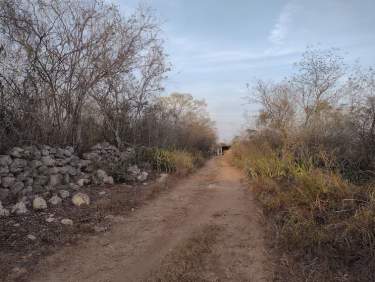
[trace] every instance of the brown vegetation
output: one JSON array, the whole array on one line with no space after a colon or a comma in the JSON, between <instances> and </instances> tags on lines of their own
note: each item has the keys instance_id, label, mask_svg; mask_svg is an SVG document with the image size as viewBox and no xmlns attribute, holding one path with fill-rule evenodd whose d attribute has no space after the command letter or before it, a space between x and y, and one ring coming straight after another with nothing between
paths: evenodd
<instances>
[{"instance_id":1,"label":"brown vegetation","mask_svg":"<svg viewBox=\"0 0 375 282\"><path fill-rule=\"evenodd\" d=\"M205 103L195 100L189 95L175 94L168 98L158 98L158 94L163 90L162 83L169 69L160 34L160 25L148 8L140 7L131 15L126 17L120 14L118 8L101 0L79 1L68 0L60 1L48 1L5 0L0 3L0 152L5 151L11 146L24 144L71 145L82 151L101 141L105 140L121 148L128 145L137 145L171 147L197 150L206 149L216 140L211 121L204 112Z\"/></svg>"},{"instance_id":2,"label":"brown vegetation","mask_svg":"<svg viewBox=\"0 0 375 282\"><path fill-rule=\"evenodd\" d=\"M333 50L327 51L308 49L301 62L297 64L298 70L296 75L280 83L259 82L252 93L261 106L257 131L250 130L235 141L231 154L234 162L244 168L251 181L254 190L266 213L272 221L272 226L278 247L289 256L283 256L280 266L281 280L300 281L373 281L375 265L374 244L375 237L374 220L375 212L374 205L375 139L374 84L375 72L371 69L365 71L358 69L350 75L347 71L342 58Z\"/></svg>"}]
</instances>

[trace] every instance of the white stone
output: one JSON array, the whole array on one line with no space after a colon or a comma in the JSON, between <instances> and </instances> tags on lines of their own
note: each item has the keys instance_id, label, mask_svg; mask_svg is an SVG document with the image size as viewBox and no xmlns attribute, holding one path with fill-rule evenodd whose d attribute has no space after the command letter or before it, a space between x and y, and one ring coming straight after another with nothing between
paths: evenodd
<instances>
[{"instance_id":1,"label":"white stone","mask_svg":"<svg viewBox=\"0 0 375 282\"><path fill-rule=\"evenodd\" d=\"M104 180L107 176L107 174L104 170L98 169L96 172L97 177L101 180Z\"/></svg>"},{"instance_id":2,"label":"white stone","mask_svg":"<svg viewBox=\"0 0 375 282\"><path fill-rule=\"evenodd\" d=\"M135 175L141 174L139 173L141 172L137 165L132 165L134 166L131 166L126 170L134 176Z\"/></svg>"},{"instance_id":3,"label":"white stone","mask_svg":"<svg viewBox=\"0 0 375 282\"><path fill-rule=\"evenodd\" d=\"M46 222L51 223L55 221L56 220L52 217L48 217L47 219L46 217Z\"/></svg>"},{"instance_id":4,"label":"white stone","mask_svg":"<svg viewBox=\"0 0 375 282\"><path fill-rule=\"evenodd\" d=\"M140 173L137 177L138 181L142 182L147 180L148 176L148 173L143 171L143 172Z\"/></svg>"},{"instance_id":5,"label":"white stone","mask_svg":"<svg viewBox=\"0 0 375 282\"><path fill-rule=\"evenodd\" d=\"M74 195L72 199L72 202L75 206L88 205L90 204L90 199L88 195L84 193L80 192Z\"/></svg>"},{"instance_id":6,"label":"white stone","mask_svg":"<svg viewBox=\"0 0 375 282\"><path fill-rule=\"evenodd\" d=\"M36 210L42 210L47 208L47 202L44 200L45 199L39 196L38 195L35 199L34 197L33 204L33 209Z\"/></svg>"},{"instance_id":7,"label":"white stone","mask_svg":"<svg viewBox=\"0 0 375 282\"><path fill-rule=\"evenodd\" d=\"M12 207L12 213L14 213L18 215L29 213L28 212L26 205L23 201L21 201L19 202Z\"/></svg>"},{"instance_id":8,"label":"white stone","mask_svg":"<svg viewBox=\"0 0 375 282\"><path fill-rule=\"evenodd\" d=\"M64 199L68 198L70 196L70 192L66 190L60 190L59 193L61 198Z\"/></svg>"},{"instance_id":9,"label":"white stone","mask_svg":"<svg viewBox=\"0 0 375 282\"><path fill-rule=\"evenodd\" d=\"M70 219L62 219L61 222L61 224L66 225L73 225L73 221Z\"/></svg>"},{"instance_id":10,"label":"white stone","mask_svg":"<svg viewBox=\"0 0 375 282\"><path fill-rule=\"evenodd\" d=\"M82 187L89 184L90 182L90 180L88 179L82 178L77 181L77 185L80 187Z\"/></svg>"},{"instance_id":11,"label":"white stone","mask_svg":"<svg viewBox=\"0 0 375 282\"><path fill-rule=\"evenodd\" d=\"M114 184L114 180L113 177L109 176L106 177L106 179L105 177L103 182L106 184L114 185L112 184Z\"/></svg>"},{"instance_id":12,"label":"white stone","mask_svg":"<svg viewBox=\"0 0 375 282\"><path fill-rule=\"evenodd\" d=\"M36 236L35 236L31 234L27 235L27 238L33 241L37 239Z\"/></svg>"},{"instance_id":13,"label":"white stone","mask_svg":"<svg viewBox=\"0 0 375 282\"><path fill-rule=\"evenodd\" d=\"M56 195L52 196L49 200L49 204L50 203L53 205L58 205L62 203L62 199Z\"/></svg>"}]
</instances>

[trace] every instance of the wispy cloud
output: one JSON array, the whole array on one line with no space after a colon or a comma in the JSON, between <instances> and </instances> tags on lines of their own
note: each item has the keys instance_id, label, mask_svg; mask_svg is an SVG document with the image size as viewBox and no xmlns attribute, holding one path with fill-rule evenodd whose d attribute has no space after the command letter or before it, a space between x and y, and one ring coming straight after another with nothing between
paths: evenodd
<instances>
[{"instance_id":1,"label":"wispy cloud","mask_svg":"<svg viewBox=\"0 0 375 282\"><path fill-rule=\"evenodd\" d=\"M278 19L276 23L271 30L268 38L270 42L276 45L282 45L284 42L289 32L293 20L293 16L296 12L298 8L298 7L295 2L288 2L282 9L279 15Z\"/></svg>"}]
</instances>

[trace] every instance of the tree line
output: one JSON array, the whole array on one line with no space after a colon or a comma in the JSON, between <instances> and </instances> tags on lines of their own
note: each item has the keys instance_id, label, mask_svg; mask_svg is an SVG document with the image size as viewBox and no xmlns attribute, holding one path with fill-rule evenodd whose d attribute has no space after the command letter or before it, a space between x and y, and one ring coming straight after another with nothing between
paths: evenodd
<instances>
[{"instance_id":1,"label":"tree line","mask_svg":"<svg viewBox=\"0 0 375 282\"><path fill-rule=\"evenodd\" d=\"M215 132L213 124L205 110L206 105L187 94L174 94L167 98L159 97L163 90L163 84L170 67L164 47L160 24L149 7L140 6L129 16L122 15L117 6L98 0L5 0L0 3L0 152L16 144L31 144L72 145L80 151L97 142L106 140L120 147L132 145L161 146L171 146L186 149L207 149L215 140Z\"/></svg>"},{"instance_id":2,"label":"tree line","mask_svg":"<svg viewBox=\"0 0 375 282\"><path fill-rule=\"evenodd\" d=\"M249 96L250 100L258 102L261 108L256 120L257 133L278 150L292 152L297 159L311 159L317 166L326 166L330 169L337 170L351 180L362 181L373 177L375 169L375 70L371 68L365 68L358 65L351 66L345 63L344 59L340 54L340 50L334 49L325 50L309 47L303 54L302 58L295 66L295 74L279 82L268 82L260 79L252 88Z\"/></svg>"}]
</instances>

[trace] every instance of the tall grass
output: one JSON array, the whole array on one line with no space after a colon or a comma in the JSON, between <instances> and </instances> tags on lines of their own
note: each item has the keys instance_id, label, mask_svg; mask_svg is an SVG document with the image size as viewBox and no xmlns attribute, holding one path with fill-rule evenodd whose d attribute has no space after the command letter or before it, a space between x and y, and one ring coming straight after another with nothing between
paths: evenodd
<instances>
[{"instance_id":1,"label":"tall grass","mask_svg":"<svg viewBox=\"0 0 375 282\"><path fill-rule=\"evenodd\" d=\"M177 150L162 149L158 148L153 148L148 153L148 157L154 169L160 172L174 173L178 175L186 175L194 171L194 169L200 166L204 163L204 158L201 152L192 152Z\"/></svg>"},{"instance_id":2,"label":"tall grass","mask_svg":"<svg viewBox=\"0 0 375 282\"><path fill-rule=\"evenodd\" d=\"M302 274L295 280L318 281L375 281L375 188L370 184L363 186L358 186L346 181L337 171L318 168L311 159L295 159L287 152L279 152L264 144L248 142L237 143L232 147L231 158L234 164L244 169L251 182L257 198L263 206L265 214L271 219L275 227L274 234L278 236L277 243L282 250L296 257ZM325 271L319 271L318 267L324 267Z\"/></svg>"}]
</instances>

